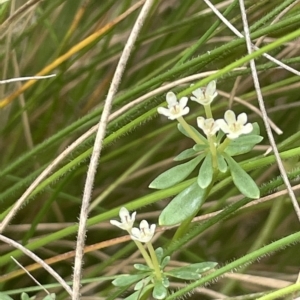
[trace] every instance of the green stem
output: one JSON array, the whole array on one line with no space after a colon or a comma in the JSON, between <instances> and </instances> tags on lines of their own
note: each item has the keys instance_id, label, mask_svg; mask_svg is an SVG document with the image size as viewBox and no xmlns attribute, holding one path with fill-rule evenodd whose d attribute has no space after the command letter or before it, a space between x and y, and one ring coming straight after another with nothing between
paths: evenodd
<instances>
[{"instance_id":1,"label":"green stem","mask_svg":"<svg viewBox=\"0 0 300 300\"><path fill-rule=\"evenodd\" d=\"M213 168L215 170L219 169L217 167L217 152L215 144L215 136L208 136L208 139L210 148L210 152L212 156L212 160Z\"/></svg>"},{"instance_id":2,"label":"green stem","mask_svg":"<svg viewBox=\"0 0 300 300\"><path fill-rule=\"evenodd\" d=\"M232 141L228 138L226 138L222 144L218 146L219 153L222 153L230 143Z\"/></svg>"},{"instance_id":3,"label":"green stem","mask_svg":"<svg viewBox=\"0 0 300 300\"><path fill-rule=\"evenodd\" d=\"M189 135L195 142L195 143L199 144L203 144L203 141L200 139L198 137L193 131L190 126L184 119L183 117L179 117L178 119L177 117L177 120L182 126Z\"/></svg>"},{"instance_id":4,"label":"green stem","mask_svg":"<svg viewBox=\"0 0 300 300\"><path fill-rule=\"evenodd\" d=\"M142 243L136 240L134 240L134 241L141 253L146 262L149 267L150 268L155 270L155 268L149 255L143 246Z\"/></svg>"},{"instance_id":5,"label":"green stem","mask_svg":"<svg viewBox=\"0 0 300 300\"><path fill-rule=\"evenodd\" d=\"M162 280L162 276L159 263L158 262L157 257L155 251L151 242L146 243L146 244L148 248L152 261L156 276L157 279L161 281Z\"/></svg>"},{"instance_id":6,"label":"green stem","mask_svg":"<svg viewBox=\"0 0 300 300\"><path fill-rule=\"evenodd\" d=\"M210 104L208 105L203 105L204 107L205 112L207 120L209 118L213 118Z\"/></svg>"},{"instance_id":7,"label":"green stem","mask_svg":"<svg viewBox=\"0 0 300 300\"><path fill-rule=\"evenodd\" d=\"M300 291L300 284L298 283L294 284L289 286L270 293L257 299L258 300L272 300L274 299L285 298L286 295L289 294Z\"/></svg>"}]
</instances>

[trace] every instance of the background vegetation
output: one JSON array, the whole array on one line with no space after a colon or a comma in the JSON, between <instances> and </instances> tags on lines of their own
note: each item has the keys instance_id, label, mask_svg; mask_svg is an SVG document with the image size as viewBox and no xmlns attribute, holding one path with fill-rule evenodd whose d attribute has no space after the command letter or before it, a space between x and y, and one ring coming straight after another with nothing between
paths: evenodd
<instances>
[{"instance_id":1,"label":"background vegetation","mask_svg":"<svg viewBox=\"0 0 300 300\"><path fill-rule=\"evenodd\" d=\"M209 261L218 262L220 271L193 289L182 292L190 299L257 299L265 293L296 283L299 270L299 236L292 235L299 230L299 220L281 178L274 155L262 156L270 145L261 116L249 64L245 40L236 36L214 13L204 1L186 0L155 0L133 49L111 111L117 112L140 97L146 95L142 101L112 118L108 124L103 150L95 180L89 216L83 270L82 299L123 299L131 292L113 288L111 281L115 274L131 273L133 263L142 262L134 244L119 230L109 224L109 219L117 219L120 206L138 212L138 219L146 219L151 223L156 223L160 213L173 196L183 189L196 173L185 182L164 191L154 191L148 188L149 183L160 173L176 164L173 159L176 155L193 144L177 130L176 123L156 114L156 106L165 105L165 93L170 90L188 96L186 90L192 82L204 87L211 79L208 75L215 74L219 95L212 105L215 117L221 117L229 106L238 113L247 112L250 122L259 122L264 140L253 151L240 157L241 164L261 188L262 201L245 200L233 185L228 174L217 184L201 211L197 220L185 236L176 243L169 244L175 229L162 228L156 236L155 246L165 247L171 255L171 265ZM99 122L106 96L119 58L144 1L126 0L49 0L39 1L11 0L0 5L1 63L2 79L24 76L57 74L53 77L37 81L7 83L0 86L1 169L0 220L4 220L17 201L44 169L76 140ZM49 264L67 281L72 280L77 227L86 175L95 137L94 132L78 144L25 198L22 206L2 234L25 246ZM269 117L279 129L273 133L292 186L297 190L299 178L299 75L279 67L260 54L255 57L264 101ZM245 1L252 40L262 47L269 45L268 53L295 69L299 69L300 53L299 43L300 9L299 0ZM17 299L22 291L27 291L29 295L45 296L45 292L12 260L11 255L22 265L30 268L33 276L59 299L68 299L67 293L48 273L20 251L5 243L0 243L0 290ZM239 31L243 31L239 1L214 1L213 3ZM197 73L199 78L155 92L157 88ZM194 103L190 103L191 111L188 118L192 123L203 111ZM290 239L265 252L263 246L285 237ZM190 283L172 282L172 289L176 291ZM242 261L238 258L259 249L260 253ZM281 299L292 299L296 297L295 292Z\"/></svg>"}]
</instances>

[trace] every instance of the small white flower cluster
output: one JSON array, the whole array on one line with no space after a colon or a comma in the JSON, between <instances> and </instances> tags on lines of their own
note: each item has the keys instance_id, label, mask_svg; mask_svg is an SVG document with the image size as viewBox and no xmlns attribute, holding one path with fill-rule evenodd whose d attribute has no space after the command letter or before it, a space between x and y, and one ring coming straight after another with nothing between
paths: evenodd
<instances>
[{"instance_id":1,"label":"small white flower cluster","mask_svg":"<svg viewBox=\"0 0 300 300\"><path fill-rule=\"evenodd\" d=\"M202 129L206 136L211 136L216 134L220 129L226 134L229 139L236 139L241 135L250 133L253 129L253 125L247 122L247 115L244 113L240 114L236 117L235 113L231 110L227 110L224 115L224 119L215 120L211 118L206 119L202 117L197 117L197 124L200 129ZM188 101L188 97L182 97L178 102L176 95L172 92L168 92L166 96L166 100L168 104L168 108L158 107L158 113L163 115L167 117L171 120L177 119L189 113L189 107L186 106ZM202 105L206 106L211 104L213 100L217 95L216 86L216 81L211 81L206 88L198 88L192 92L191 100L197 102Z\"/></svg>"},{"instance_id":2,"label":"small white flower cluster","mask_svg":"<svg viewBox=\"0 0 300 300\"><path fill-rule=\"evenodd\" d=\"M121 222L114 220L110 220L111 224L120 228L127 231L130 235L133 240L136 240L143 243L147 243L150 242L153 237L155 232L156 227L155 223L150 226L146 220L141 220L139 228L133 227L134 222L135 220L136 212L133 212L131 216L130 215L128 210L124 207L123 206L120 210L119 214L121 221Z\"/></svg>"}]
</instances>

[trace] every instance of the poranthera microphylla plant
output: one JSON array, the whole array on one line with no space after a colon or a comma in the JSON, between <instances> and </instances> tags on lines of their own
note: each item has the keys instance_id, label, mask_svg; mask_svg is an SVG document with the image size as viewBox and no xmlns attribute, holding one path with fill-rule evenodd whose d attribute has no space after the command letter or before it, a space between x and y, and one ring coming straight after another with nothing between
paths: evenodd
<instances>
[{"instance_id":1,"label":"poranthera microphylla plant","mask_svg":"<svg viewBox=\"0 0 300 300\"><path fill-rule=\"evenodd\" d=\"M110 223L128 232L140 251L147 265L141 264L134 264L134 268L137 270L137 274L129 275L125 274L118 277L112 282L115 286L124 287L135 284L134 288L135 292L126 298L126 300L148 299L148 295L152 292L152 296L156 299L165 299L169 294L168 288L169 286L169 278L172 277L187 280L196 280L200 278L202 273L209 271L218 264L214 262L205 262L193 264L183 267L176 268L169 270L164 270L170 260L170 256L164 256L163 248L154 249L151 241L155 232L156 224L149 225L146 220L141 220L139 228L133 227L135 219L136 212L130 214L126 208L122 207L120 210L119 214L121 221L111 220ZM143 246L143 242L146 246L146 250Z\"/></svg>"},{"instance_id":2,"label":"poranthera microphylla plant","mask_svg":"<svg viewBox=\"0 0 300 300\"><path fill-rule=\"evenodd\" d=\"M185 150L175 157L175 161L189 160L189 161L167 170L150 183L149 188L162 189L169 188L181 182L189 176L202 161L197 178L190 186L181 191L165 208L159 218L159 225L170 225L181 224L174 236L173 240L182 235L207 198L211 189L218 177L218 173L230 172L233 182L241 193L250 198L259 198L260 192L255 182L240 166L232 157L249 152L262 140L258 124L247 123L247 116L244 112L237 116L231 109L226 111L223 119L214 119L212 114L211 105L217 94L215 81L211 81L205 88L199 88L194 90L190 99L204 106L205 117L201 116L197 117L197 125L204 135L185 121L184 116L188 114L190 110L187 105L189 97L182 97L179 101L173 92L168 92L166 96L168 108L158 107L158 113L178 122L178 128L180 132L194 141L195 145L191 148ZM139 272L133 275L122 275L114 280L113 284L120 287L129 286L135 283L134 293L125 299L130 300L143 299L152 292L152 296L156 299L165 299L169 294L169 278L173 277L188 280L195 280L200 278L201 274L215 267L218 263L210 262L198 263L165 271L165 268L170 260L170 256L164 256L162 247L154 250L151 240L154 235L156 224L149 225L146 220L141 221L139 228L133 227L136 213L129 214L128 210L122 207L119 214L121 222L111 220L112 224L128 232L140 251L147 265L137 264L133 265ZM146 248L142 247L145 242Z\"/></svg>"}]
</instances>

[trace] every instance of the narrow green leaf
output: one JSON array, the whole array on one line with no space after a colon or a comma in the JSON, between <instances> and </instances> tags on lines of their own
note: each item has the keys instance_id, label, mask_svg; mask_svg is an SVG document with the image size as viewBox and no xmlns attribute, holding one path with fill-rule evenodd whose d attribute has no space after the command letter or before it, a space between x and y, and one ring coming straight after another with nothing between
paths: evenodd
<instances>
[{"instance_id":1,"label":"narrow green leaf","mask_svg":"<svg viewBox=\"0 0 300 300\"><path fill-rule=\"evenodd\" d=\"M181 270L173 269L175 270L173 270L166 272L166 274L172 277L173 277L186 280L197 280L201 278L201 275L197 273L189 271Z\"/></svg>"},{"instance_id":2,"label":"narrow green leaf","mask_svg":"<svg viewBox=\"0 0 300 300\"><path fill-rule=\"evenodd\" d=\"M141 290L139 290L129 296L124 299L125 300L138 300L143 299L143 297L147 292L148 290L152 288L153 284L149 285L145 287Z\"/></svg>"},{"instance_id":3,"label":"narrow green leaf","mask_svg":"<svg viewBox=\"0 0 300 300\"><path fill-rule=\"evenodd\" d=\"M194 133L196 134L199 139L203 141L204 144L207 144L208 142L206 138L202 135L201 134L197 129L190 125L189 126ZM182 126L179 122L177 126L177 127L180 132L186 136L190 138L190 136Z\"/></svg>"},{"instance_id":4,"label":"narrow green leaf","mask_svg":"<svg viewBox=\"0 0 300 300\"><path fill-rule=\"evenodd\" d=\"M227 170L227 164L224 158L221 154L217 152L217 160L218 168L220 172L225 173Z\"/></svg>"},{"instance_id":5,"label":"narrow green leaf","mask_svg":"<svg viewBox=\"0 0 300 300\"><path fill-rule=\"evenodd\" d=\"M253 122L255 123L252 123L253 127L253 129L251 133L248 134L251 135L260 135L260 128L257 122Z\"/></svg>"},{"instance_id":6,"label":"narrow green leaf","mask_svg":"<svg viewBox=\"0 0 300 300\"><path fill-rule=\"evenodd\" d=\"M5 294L0 292L0 299L3 300L12 300L14 299L9 296Z\"/></svg>"},{"instance_id":7,"label":"narrow green leaf","mask_svg":"<svg viewBox=\"0 0 300 300\"><path fill-rule=\"evenodd\" d=\"M155 253L157 257L158 263L161 264L162 262L163 257L164 253L163 248L161 247L157 247L159 248L155 249Z\"/></svg>"},{"instance_id":8,"label":"narrow green leaf","mask_svg":"<svg viewBox=\"0 0 300 300\"><path fill-rule=\"evenodd\" d=\"M134 290L138 290L142 289L148 285L152 278L152 276L147 276L149 277L144 278L136 283L135 288L134 286Z\"/></svg>"},{"instance_id":9,"label":"narrow green leaf","mask_svg":"<svg viewBox=\"0 0 300 300\"><path fill-rule=\"evenodd\" d=\"M56 299L56 295L54 293L50 293L52 294L48 295L44 298L42 299L45 300L55 300Z\"/></svg>"},{"instance_id":10,"label":"narrow green leaf","mask_svg":"<svg viewBox=\"0 0 300 300\"><path fill-rule=\"evenodd\" d=\"M136 291L136 292L125 298L124 300L137 300L141 299L141 291Z\"/></svg>"},{"instance_id":11,"label":"narrow green leaf","mask_svg":"<svg viewBox=\"0 0 300 300\"><path fill-rule=\"evenodd\" d=\"M195 144L193 147L193 149L197 152L199 152L204 150L208 148L210 146L207 144Z\"/></svg>"},{"instance_id":12,"label":"narrow green leaf","mask_svg":"<svg viewBox=\"0 0 300 300\"><path fill-rule=\"evenodd\" d=\"M163 189L168 188L182 181L191 174L191 173L201 161L203 159L203 155L200 155L188 162L174 167L166 171L161 174L154 180L150 183L149 187L152 188L159 189Z\"/></svg>"},{"instance_id":13,"label":"narrow green leaf","mask_svg":"<svg viewBox=\"0 0 300 300\"><path fill-rule=\"evenodd\" d=\"M196 155L197 153L197 151L196 151L192 148L188 149L187 149L183 151L178 155L174 158L174 161L179 161L184 160L188 158L190 158Z\"/></svg>"},{"instance_id":14,"label":"narrow green leaf","mask_svg":"<svg viewBox=\"0 0 300 300\"><path fill-rule=\"evenodd\" d=\"M234 140L233 139L223 152L227 153L229 156L233 156L242 154L250 152L256 144L260 143L263 139L264 138L258 135L243 135L238 138Z\"/></svg>"},{"instance_id":15,"label":"narrow green leaf","mask_svg":"<svg viewBox=\"0 0 300 300\"><path fill-rule=\"evenodd\" d=\"M141 264L134 264L134 266L133 264L134 268L140 271L151 271L151 270L147 265Z\"/></svg>"},{"instance_id":16,"label":"narrow green leaf","mask_svg":"<svg viewBox=\"0 0 300 300\"><path fill-rule=\"evenodd\" d=\"M30 300L30 297L28 296L29 295L23 292L21 295L21 300ZM2 299L1 297L0 299Z\"/></svg>"},{"instance_id":17,"label":"narrow green leaf","mask_svg":"<svg viewBox=\"0 0 300 300\"><path fill-rule=\"evenodd\" d=\"M163 260L161 264L161 268L164 269L166 267L170 260L170 256L166 256Z\"/></svg>"},{"instance_id":18,"label":"narrow green leaf","mask_svg":"<svg viewBox=\"0 0 300 300\"><path fill-rule=\"evenodd\" d=\"M182 267L174 269L171 270L167 272L168 275L174 277L187 280L196 280L200 278L202 276L199 274L206 272L214 267L218 264L214 262L203 262L201 263L197 263Z\"/></svg>"},{"instance_id":19,"label":"narrow green leaf","mask_svg":"<svg viewBox=\"0 0 300 300\"><path fill-rule=\"evenodd\" d=\"M162 283L167 289L169 287L170 283L168 277L164 275L162 279Z\"/></svg>"},{"instance_id":20,"label":"narrow green leaf","mask_svg":"<svg viewBox=\"0 0 300 300\"><path fill-rule=\"evenodd\" d=\"M113 285L121 287L124 286L130 285L140 280L148 275L148 273L144 273L142 274L128 275L126 274L116 278L112 282Z\"/></svg>"},{"instance_id":21,"label":"narrow green leaf","mask_svg":"<svg viewBox=\"0 0 300 300\"><path fill-rule=\"evenodd\" d=\"M154 283L154 287L152 295L155 299L164 299L166 297L168 292L166 288L161 281L157 281Z\"/></svg>"},{"instance_id":22,"label":"narrow green leaf","mask_svg":"<svg viewBox=\"0 0 300 300\"><path fill-rule=\"evenodd\" d=\"M200 168L199 173L197 180L199 186L203 189L204 189L209 186L211 182L213 177L213 173L212 158L210 153L208 153L205 158Z\"/></svg>"},{"instance_id":23,"label":"narrow green leaf","mask_svg":"<svg viewBox=\"0 0 300 300\"><path fill-rule=\"evenodd\" d=\"M255 199L259 198L260 194L259 188L257 186L253 179L242 169L238 163L236 163L234 159L233 159L225 153L223 153L224 156L227 162L230 169L231 175L234 183L241 193L247 197L252 198L250 199Z\"/></svg>"},{"instance_id":24,"label":"narrow green leaf","mask_svg":"<svg viewBox=\"0 0 300 300\"><path fill-rule=\"evenodd\" d=\"M176 196L165 208L160 215L159 220L159 224L164 226L167 225L173 225L178 224L182 222L193 215L196 214L204 202L206 198L206 190L199 187L198 183L194 182L193 184L188 187Z\"/></svg>"}]
</instances>

